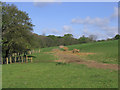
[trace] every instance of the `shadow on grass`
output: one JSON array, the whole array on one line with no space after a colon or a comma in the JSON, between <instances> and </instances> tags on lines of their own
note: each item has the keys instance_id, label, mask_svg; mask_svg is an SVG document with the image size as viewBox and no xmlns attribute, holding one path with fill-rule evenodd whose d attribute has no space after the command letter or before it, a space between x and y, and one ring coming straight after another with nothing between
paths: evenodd
<instances>
[{"instance_id":1,"label":"shadow on grass","mask_svg":"<svg viewBox=\"0 0 120 90\"><path fill-rule=\"evenodd\" d=\"M35 56L29 55L28 57L37 58Z\"/></svg>"}]
</instances>

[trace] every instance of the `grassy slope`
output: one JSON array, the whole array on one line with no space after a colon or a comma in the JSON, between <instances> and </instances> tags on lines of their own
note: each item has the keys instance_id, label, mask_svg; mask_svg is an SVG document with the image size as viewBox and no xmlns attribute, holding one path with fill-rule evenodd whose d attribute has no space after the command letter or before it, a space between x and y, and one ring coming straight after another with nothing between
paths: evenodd
<instances>
[{"instance_id":1,"label":"grassy slope","mask_svg":"<svg viewBox=\"0 0 120 90\"><path fill-rule=\"evenodd\" d=\"M118 72L113 70L106 70L102 69L88 68L88 67L84 65L74 64L61 65L57 65L53 62L48 62L57 59L52 55L43 53L51 50L57 47L53 47L51 48L43 48L41 51L41 53L37 53L31 54L36 57L33 59L34 63L22 64L15 64L3 65L2 70L3 68L3 75L2 73L3 83L3 88L72 88L105 88L109 87L116 88L118 84ZM77 48L81 50L81 52L92 52L101 53L102 56L98 55L98 57L106 57L110 56L111 59L115 57L116 58L116 52L117 46L117 41L111 41L107 42L103 42L86 44L67 46L72 50L73 48ZM91 56L86 56L88 57L82 57L85 58L95 59L97 58L94 56L91 58ZM116 63L114 62L116 61L112 62L107 59L108 63ZM97 59L99 61L101 61L101 59ZM115 56L112 56L113 53ZM110 46L112 47L107 47ZM101 46L102 44L102 48Z\"/></svg>"},{"instance_id":2,"label":"grassy slope","mask_svg":"<svg viewBox=\"0 0 120 90\"><path fill-rule=\"evenodd\" d=\"M118 62L118 41L116 40L112 41L100 42L93 43L83 44L78 45L74 45L68 46L69 48L69 50L71 50L75 48L80 49L80 52L92 52L97 54L93 55L83 56L82 58L90 60L94 60L98 62L107 63L117 64Z\"/></svg>"}]
</instances>

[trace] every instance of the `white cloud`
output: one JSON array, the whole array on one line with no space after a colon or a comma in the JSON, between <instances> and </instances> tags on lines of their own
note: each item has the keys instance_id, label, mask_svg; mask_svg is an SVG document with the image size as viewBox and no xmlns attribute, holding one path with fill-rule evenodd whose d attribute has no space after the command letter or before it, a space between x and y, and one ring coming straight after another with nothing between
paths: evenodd
<instances>
[{"instance_id":1,"label":"white cloud","mask_svg":"<svg viewBox=\"0 0 120 90\"><path fill-rule=\"evenodd\" d=\"M109 24L109 19L107 18L101 18L95 17L97 18L90 18L89 16L83 19L81 18L76 18L72 19L72 23L75 24L80 24L89 25L102 26Z\"/></svg>"},{"instance_id":2,"label":"white cloud","mask_svg":"<svg viewBox=\"0 0 120 90\"><path fill-rule=\"evenodd\" d=\"M93 35L97 36L97 40L104 39L108 38L108 35L103 34L105 33L101 33L97 31L95 31L91 32L89 29L85 28L83 31L83 35L88 36Z\"/></svg>"},{"instance_id":3,"label":"white cloud","mask_svg":"<svg viewBox=\"0 0 120 90\"><path fill-rule=\"evenodd\" d=\"M72 33L71 34L73 33L73 28L71 26L65 25L64 25L61 30L59 30L55 28L46 28L42 29L42 33L47 34L53 35L57 35L64 36L62 35L66 34L70 33L68 34Z\"/></svg>"},{"instance_id":4,"label":"white cloud","mask_svg":"<svg viewBox=\"0 0 120 90\"><path fill-rule=\"evenodd\" d=\"M58 34L59 32L60 31L56 29L52 29L51 32L54 34Z\"/></svg>"},{"instance_id":5,"label":"white cloud","mask_svg":"<svg viewBox=\"0 0 120 90\"><path fill-rule=\"evenodd\" d=\"M72 33L73 29L71 26L65 25L63 27L63 31L66 33Z\"/></svg>"},{"instance_id":6,"label":"white cloud","mask_svg":"<svg viewBox=\"0 0 120 90\"><path fill-rule=\"evenodd\" d=\"M92 35L97 35L97 39L102 39L111 38L115 36L117 33L118 35L118 27L116 26L105 26L101 27L98 27L96 31L96 28L94 29L89 28L88 30L88 27L86 28L87 27L83 28L83 34L87 36Z\"/></svg>"},{"instance_id":7,"label":"white cloud","mask_svg":"<svg viewBox=\"0 0 120 90\"><path fill-rule=\"evenodd\" d=\"M106 30L106 34L110 37L114 37L117 33L118 35L118 27L113 26L111 27L107 27L103 30Z\"/></svg>"},{"instance_id":8,"label":"white cloud","mask_svg":"<svg viewBox=\"0 0 120 90\"><path fill-rule=\"evenodd\" d=\"M117 23L116 21L114 22L111 21L111 19L115 19L118 15L118 8L114 7L114 11L113 14L110 15L110 16L102 18L98 17L92 18L88 16L89 17L83 18L76 18L72 19L72 24L76 24L80 25L78 24L85 26L83 27L87 27L80 30L84 33L82 34L84 34L88 36L91 35L97 35L98 39L102 39L111 38L115 36L117 33L118 35L118 26L116 25ZM64 25L61 30L55 29L56 28L50 29L43 29L43 32L47 34L61 35L63 36L65 34L70 33L74 35L75 35L74 28L73 30L72 26L68 25ZM80 34L79 36L77 32L76 37L80 36ZM112 25L111 22L114 23L116 24L114 25Z\"/></svg>"},{"instance_id":9,"label":"white cloud","mask_svg":"<svg viewBox=\"0 0 120 90\"><path fill-rule=\"evenodd\" d=\"M115 19L118 17L118 8L114 7L114 11L113 14L107 17L103 18L96 17L94 18L89 17L83 18L76 18L72 19L72 24L79 24L83 25L83 26L88 28L89 27L93 27L88 29L90 30L86 30L85 27L83 30L84 34L89 35L91 34L96 35L100 38L104 38L104 37L108 38L112 38L113 37L117 34L118 34L118 28L117 23L119 22L115 21L114 22L110 20ZM112 24L111 26L111 23L115 23L114 27ZM96 29L98 30L95 30Z\"/></svg>"}]
</instances>

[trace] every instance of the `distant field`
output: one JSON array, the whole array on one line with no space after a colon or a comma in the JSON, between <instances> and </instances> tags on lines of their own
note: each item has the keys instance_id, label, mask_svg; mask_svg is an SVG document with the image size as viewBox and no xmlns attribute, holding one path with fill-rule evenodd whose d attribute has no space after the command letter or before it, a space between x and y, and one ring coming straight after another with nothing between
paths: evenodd
<instances>
[{"instance_id":1,"label":"distant field","mask_svg":"<svg viewBox=\"0 0 120 90\"><path fill-rule=\"evenodd\" d=\"M2 68L3 72L2 77L2 82L3 88L117 88L118 86L118 71L109 69L104 69L90 68L85 65L73 63L68 64L64 65L57 65L55 64L57 63L52 61L60 59L56 57L53 54L49 53L52 49L55 49L59 47L51 47L49 48L45 48L41 49L41 53L33 53L32 56L34 56L33 61L33 63L23 64L15 64L3 65ZM116 39L115 41L99 42L95 43L91 43L75 45L68 46L69 48L69 50L71 50L75 48L80 49L80 52L90 52L97 53L94 55L82 56L78 56L81 58L87 60L94 60L98 62L114 64L117 64L118 52L118 42Z\"/></svg>"},{"instance_id":2,"label":"distant field","mask_svg":"<svg viewBox=\"0 0 120 90\"><path fill-rule=\"evenodd\" d=\"M107 63L117 64L118 62L118 40L113 40L115 41L108 41L102 42L90 43L86 44L74 45L68 46L69 48L69 50L71 50L75 48L78 49L80 49L80 52L88 52L97 53L93 55L84 56L80 58L82 58L90 60L94 60L98 62Z\"/></svg>"},{"instance_id":3,"label":"distant field","mask_svg":"<svg viewBox=\"0 0 120 90\"><path fill-rule=\"evenodd\" d=\"M113 40L115 41L109 41L99 42L91 43L83 44L71 45L67 46L69 49L70 50L76 49L75 48L80 50L80 52L88 52L97 53L93 55L81 56L79 57L81 58L89 60L96 60L94 61L105 63L118 64L118 40ZM59 48L57 47L51 47L49 48L44 48L40 50L43 52L48 52L52 50L53 49Z\"/></svg>"}]
</instances>

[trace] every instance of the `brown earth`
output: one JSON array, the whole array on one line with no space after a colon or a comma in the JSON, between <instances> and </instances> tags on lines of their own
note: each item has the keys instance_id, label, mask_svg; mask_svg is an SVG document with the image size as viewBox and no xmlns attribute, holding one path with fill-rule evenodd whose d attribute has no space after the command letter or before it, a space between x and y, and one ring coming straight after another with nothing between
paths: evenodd
<instances>
[{"instance_id":1,"label":"brown earth","mask_svg":"<svg viewBox=\"0 0 120 90\"><path fill-rule=\"evenodd\" d=\"M53 49L51 53L55 53L53 54L61 60L55 60L55 62L59 62L74 63L83 64L89 66L87 67L92 67L106 69L118 70L118 65L116 64L108 64L100 63L90 60L89 61L87 60L80 59L80 56L78 55L83 55L96 54L94 53L76 53L74 54L70 51L61 51L58 49L54 49L54 51Z\"/></svg>"}]
</instances>

